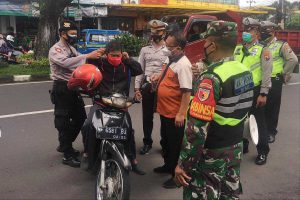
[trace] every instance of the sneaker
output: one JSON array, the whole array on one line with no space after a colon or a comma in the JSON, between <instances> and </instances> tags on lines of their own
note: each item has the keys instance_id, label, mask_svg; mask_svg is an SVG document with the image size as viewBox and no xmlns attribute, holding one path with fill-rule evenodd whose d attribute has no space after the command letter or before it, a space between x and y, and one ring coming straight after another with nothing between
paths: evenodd
<instances>
[{"instance_id":1,"label":"sneaker","mask_svg":"<svg viewBox=\"0 0 300 200\"><path fill-rule=\"evenodd\" d=\"M164 165L163 166L155 168L152 170L156 173L161 174L163 173L172 174L171 170L167 167Z\"/></svg>"},{"instance_id":2,"label":"sneaker","mask_svg":"<svg viewBox=\"0 0 300 200\"><path fill-rule=\"evenodd\" d=\"M132 167L132 171L137 174L140 175L145 175L146 173L142 170L139 168L137 164L133 164Z\"/></svg>"},{"instance_id":3,"label":"sneaker","mask_svg":"<svg viewBox=\"0 0 300 200\"><path fill-rule=\"evenodd\" d=\"M174 180L173 181L173 177L167 180L167 181L163 183L163 187L167 189L172 189L177 188L177 186Z\"/></svg>"},{"instance_id":4,"label":"sneaker","mask_svg":"<svg viewBox=\"0 0 300 200\"><path fill-rule=\"evenodd\" d=\"M145 145L141 148L140 153L140 155L143 155L148 154L152 147L151 145Z\"/></svg>"},{"instance_id":5,"label":"sneaker","mask_svg":"<svg viewBox=\"0 0 300 200\"><path fill-rule=\"evenodd\" d=\"M266 164L267 159L267 155L265 154L259 154L256 159L255 162L255 164L259 165L263 165Z\"/></svg>"},{"instance_id":6,"label":"sneaker","mask_svg":"<svg viewBox=\"0 0 300 200\"><path fill-rule=\"evenodd\" d=\"M68 158L67 157L63 157L62 162L63 164L68 165L72 167L79 168L80 166L80 162L76 157L72 156Z\"/></svg>"}]
</instances>

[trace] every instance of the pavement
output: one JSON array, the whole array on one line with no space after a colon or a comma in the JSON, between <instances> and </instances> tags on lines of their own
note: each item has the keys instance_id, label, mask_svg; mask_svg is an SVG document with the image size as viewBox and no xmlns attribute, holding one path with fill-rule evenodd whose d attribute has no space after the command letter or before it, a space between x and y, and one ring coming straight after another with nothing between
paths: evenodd
<instances>
[{"instance_id":1,"label":"pavement","mask_svg":"<svg viewBox=\"0 0 300 200\"><path fill-rule=\"evenodd\" d=\"M0 195L0 199L90 199L94 198L95 177L84 171L61 164L62 155L55 151L57 144L57 132L53 124L53 106L50 102L48 91L51 87L51 80L42 82L9 84L0 85ZM241 178L244 193L241 197L242 200L257 199L281 200L285 199L300 200L300 194L300 105L300 75L294 75L289 86L284 86L281 111L278 128L279 132L275 143L270 145L271 151L269 155L267 164L263 166L258 166L254 164L256 153L254 145L250 144L250 152L244 156L241 168ZM157 114L155 117L153 134L154 145L149 155L142 156L138 155L139 164L147 173L144 177L130 173L131 187L131 199L138 200L144 199L149 200L172 200L182 199L182 188L167 190L161 187L162 183L170 177L166 175L158 175L152 172L153 168L162 165L162 159L159 153L160 148L159 141L159 131L160 123ZM130 108L133 124L136 131L137 150L142 146L142 116L141 105L137 104ZM75 142L75 148L82 150L81 136ZM86 105L91 104L90 100L86 99Z\"/></svg>"}]
</instances>

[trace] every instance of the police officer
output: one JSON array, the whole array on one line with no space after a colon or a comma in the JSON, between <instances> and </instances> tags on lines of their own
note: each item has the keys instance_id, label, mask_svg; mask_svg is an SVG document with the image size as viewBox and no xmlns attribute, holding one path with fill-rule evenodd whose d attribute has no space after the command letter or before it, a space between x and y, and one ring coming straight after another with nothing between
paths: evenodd
<instances>
[{"instance_id":1,"label":"police officer","mask_svg":"<svg viewBox=\"0 0 300 200\"><path fill-rule=\"evenodd\" d=\"M288 43L283 41L278 40L275 36L275 30L277 25L271 22L267 21L261 21L261 39L269 48L272 53L273 61L273 66L271 82L272 80L272 87L269 92L266 107L266 116L267 128L269 135L269 143L273 143L275 140L275 136L277 133L278 118L279 116L281 100L282 88L283 83L287 83L290 78L294 68L298 62L297 57L290 47Z\"/></svg>"},{"instance_id":2,"label":"police officer","mask_svg":"<svg viewBox=\"0 0 300 200\"><path fill-rule=\"evenodd\" d=\"M52 103L55 105L54 110L55 119L54 120L55 127L59 133L59 144L57 151L64 153L62 163L74 167L79 167L80 163L77 157L79 154L78 150L73 149L72 145L80 131L82 125L86 117L83 99L74 91L68 90L67 83L73 71L79 66L85 63L87 59L94 59L99 58L101 54L97 50L87 55L80 55L73 46L77 40L77 27L73 22L66 20L61 23L59 31L60 39L57 43L50 48L49 55L49 59L51 71L51 76L54 81L51 96Z\"/></svg>"},{"instance_id":3,"label":"police officer","mask_svg":"<svg viewBox=\"0 0 300 200\"><path fill-rule=\"evenodd\" d=\"M260 24L257 20L250 18L246 18L243 20L244 30L242 37L243 41L243 45L239 45L236 47L234 55L236 60L239 61L248 67L248 68L252 73L255 87L254 90L254 99L252 107L251 112L255 117L257 122L259 135L259 141L257 147L258 155L255 161L256 165L261 165L265 164L267 160L267 156L269 152L268 137L268 133L266 128L265 111L265 107L269 90L271 87L272 58L272 54L268 48L258 42L258 37L260 29ZM249 141L246 139L244 139L244 153L248 153L248 147Z\"/></svg>"},{"instance_id":4,"label":"police officer","mask_svg":"<svg viewBox=\"0 0 300 200\"><path fill-rule=\"evenodd\" d=\"M143 74L136 77L135 84L135 94L138 99L143 98L142 104L143 116L143 128L144 136L143 140L144 146L141 148L140 153L142 155L147 154L152 147L153 140L152 139L153 122L155 95L155 91L152 90L151 87L145 88L143 86L141 91L141 86L149 81L151 76L154 74L160 74L164 61L168 58L164 54L164 50L166 50L164 39L166 32L166 23L158 20L151 20L148 24L150 28L151 32L151 44L148 46L142 48L140 52L139 61L141 65L144 72Z\"/></svg>"},{"instance_id":5,"label":"police officer","mask_svg":"<svg viewBox=\"0 0 300 200\"><path fill-rule=\"evenodd\" d=\"M193 91L195 95L190 104L184 138L179 161L175 171L175 177L178 184L184 186L183 195L183 200L200 199L239 199L240 189L240 168L242 149L242 142L244 121L252 105L253 97L253 89L254 85L251 73L247 67L239 62L234 60L233 53L236 46L237 28L237 24L233 22L219 21L213 21L208 24L207 32L203 34L205 39L204 50L207 56L206 59L211 63L208 67L207 71L201 74L194 85Z\"/></svg>"}]
</instances>

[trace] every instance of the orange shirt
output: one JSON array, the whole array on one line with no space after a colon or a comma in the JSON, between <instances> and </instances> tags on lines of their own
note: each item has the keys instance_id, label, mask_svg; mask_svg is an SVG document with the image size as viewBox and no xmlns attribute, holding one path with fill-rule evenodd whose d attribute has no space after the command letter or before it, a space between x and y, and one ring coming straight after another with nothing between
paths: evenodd
<instances>
[{"instance_id":1,"label":"orange shirt","mask_svg":"<svg viewBox=\"0 0 300 200\"><path fill-rule=\"evenodd\" d=\"M190 91L192 90L192 77L191 64L187 57L183 55L177 62L173 62L168 68L167 72L161 81L157 90L157 112L161 115L168 118L175 118L180 109L181 101L182 96L183 92ZM167 58L167 62L169 62L168 60Z\"/></svg>"}]
</instances>

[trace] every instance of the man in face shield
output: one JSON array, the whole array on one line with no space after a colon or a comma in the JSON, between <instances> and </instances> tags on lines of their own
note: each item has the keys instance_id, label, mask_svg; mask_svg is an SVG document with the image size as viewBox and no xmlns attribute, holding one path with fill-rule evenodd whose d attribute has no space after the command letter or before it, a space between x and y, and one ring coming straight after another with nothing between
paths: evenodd
<instances>
[{"instance_id":1,"label":"man in face shield","mask_svg":"<svg viewBox=\"0 0 300 200\"><path fill-rule=\"evenodd\" d=\"M298 61L297 57L290 47L288 43L283 41L278 40L275 36L275 30L277 27L277 25L271 22L267 21L261 21L261 42L268 46L272 53L273 63L272 77L271 79L272 83L272 87L269 92L266 107L266 118L267 128L269 136L269 143L273 143L275 140L275 136L277 133L277 127L281 101L282 87L283 83L287 83L291 77L291 74Z\"/></svg>"},{"instance_id":2,"label":"man in face shield","mask_svg":"<svg viewBox=\"0 0 300 200\"><path fill-rule=\"evenodd\" d=\"M151 87L149 83L151 76L155 74L160 74L163 64L167 57L164 53L166 49L165 45L164 38L166 34L166 23L158 20L152 20L147 24L150 28L151 32L151 44L148 46L142 48L140 53L139 60L143 70L144 71L142 75L136 77L135 84L135 94L138 99L142 98L143 120L143 128L144 136L143 141L144 145L140 151L140 154L143 155L148 153L152 147L153 139L152 141L153 117L154 113L155 91Z\"/></svg>"}]
</instances>

